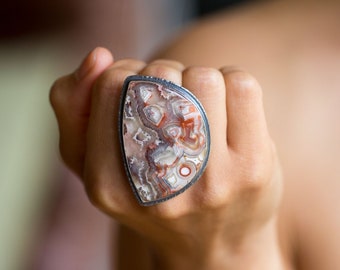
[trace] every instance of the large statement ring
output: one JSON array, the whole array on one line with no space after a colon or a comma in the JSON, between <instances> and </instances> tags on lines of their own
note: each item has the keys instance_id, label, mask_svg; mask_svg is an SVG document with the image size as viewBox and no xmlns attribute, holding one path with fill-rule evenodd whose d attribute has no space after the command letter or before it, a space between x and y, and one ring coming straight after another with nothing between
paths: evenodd
<instances>
[{"instance_id":1,"label":"large statement ring","mask_svg":"<svg viewBox=\"0 0 340 270\"><path fill-rule=\"evenodd\" d=\"M207 164L210 150L210 132L206 114L202 106L195 96L186 89L169 81L153 77L136 75L127 77L124 83L120 107L119 128L120 140L126 172L132 188L140 204L145 205L153 205L169 199L183 192L200 178Z\"/></svg>"}]
</instances>

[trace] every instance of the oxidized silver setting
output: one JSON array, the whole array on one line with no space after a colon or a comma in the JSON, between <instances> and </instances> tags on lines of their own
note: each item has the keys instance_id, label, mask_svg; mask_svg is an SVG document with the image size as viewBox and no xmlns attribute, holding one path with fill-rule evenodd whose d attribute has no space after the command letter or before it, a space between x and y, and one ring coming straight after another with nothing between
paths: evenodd
<instances>
[{"instance_id":1,"label":"oxidized silver setting","mask_svg":"<svg viewBox=\"0 0 340 270\"><path fill-rule=\"evenodd\" d=\"M139 203L144 206L153 205L167 200L183 192L198 180L204 171L209 157L210 149L210 135L209 126L205 111L196 97L188 90L169 81L153 77L136 75L127 77L123 86L120 108L119 129L121 148L126 171L130 184Z\"/></svg>"}]
</instances>

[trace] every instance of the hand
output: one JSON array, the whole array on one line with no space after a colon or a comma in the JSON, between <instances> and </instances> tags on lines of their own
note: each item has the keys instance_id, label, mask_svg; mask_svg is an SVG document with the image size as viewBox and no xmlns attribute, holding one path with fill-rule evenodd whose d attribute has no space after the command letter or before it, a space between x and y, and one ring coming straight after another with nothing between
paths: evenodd
<instances>
[{"instance_id":1,"label":"hand","mask_svg":"<svg viewBox=\"0 0 340 270\"><path fill-rule=\"evenodd\" d=\"M50 98L58 120L60 135L60 150L65 163L82 178L89 198L95 205L118 221L141 234L149 244L163 269L225 269L229 266L233 269L247 269L247 263L255 264L251 261L241 259L255 257L259 254L268 255L262 250L275 244L275 218L281 192L281 177L274 145L268 133L262 103L262 91L256 80L246 72L231 68L216 69L201 67L185 67L180 63L169 60L156 60L148 64L132 59L127 59L114 62L110 53L106 49L98 48L89 54L77 71L56 81L51 90ZM190 90L202 103L209 120L211 136L211 153L207 168L199 181L182 194L168 201L149 207L140 206L134 196L126 176L120 151L118 130L117 129L119 105L122 85L126 77L135 74L147 75L167 79ZM267 262L266 269L273 269Z\"/></svg>"}]
</instances>

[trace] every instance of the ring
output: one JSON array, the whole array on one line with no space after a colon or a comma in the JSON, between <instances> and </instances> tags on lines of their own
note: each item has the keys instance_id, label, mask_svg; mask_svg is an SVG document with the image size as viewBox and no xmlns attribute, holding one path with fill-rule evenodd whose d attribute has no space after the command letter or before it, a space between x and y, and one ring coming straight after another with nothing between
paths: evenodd
<instances>
[{"instance_id":1,"label":"ring","mask_svg":"<svg viewBox=\"0 0 340 270\"><path fill-rule=\"evenodd\" d=\"M198 180L204 171L209 157L210 149L210 131L206 113L197 98L188 90L169 81L155 77L134 75L127 77L123 86L120 105L119 124L119 134L122 153L125 169L131 186L138 201L141 205L148 206L162 202L174 197L183 192Z\"/></svg>"}]
</instances>

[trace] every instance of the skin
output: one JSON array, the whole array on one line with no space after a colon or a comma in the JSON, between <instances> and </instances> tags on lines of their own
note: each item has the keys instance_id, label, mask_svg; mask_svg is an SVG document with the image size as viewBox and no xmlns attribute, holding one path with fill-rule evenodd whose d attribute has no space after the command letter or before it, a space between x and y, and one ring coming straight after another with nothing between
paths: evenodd
<instances>
[{"instance_id":1,"label":"skin","mask_svg":"<svg viewBox=\"0 0 340 270\"><path fill-rule=\"evenodd\" d=\"M273 265L281 264L275 236L276 213L281 191L281 178L274 145L268 133L263 109L261 88L255 79L246 72L228 68L217 69L202 67L185 68L181 63L169 60L155 60L148 64L131 59L114 62L109 52L101 48L96 48L86 59L78 71L57 81L51 89L51 101L56 113L60 130L60 149L65 162L82 178L90 199L95 205L127 227L139 233L144 238L152 253L154 266L164 269L217 269L235 267L242 269L254 261L245 258L256 258L255 266L271 270ZM122 85L126 76L138 74L165 78L192 90L202 103L209 117L212 144L209 164L200 181L187 191L173 199L151 207L142 207L136 201L128 184L121 159L117 130L118 110ZM260 256L265 249L272 250L272 262L268 265L268 260Z\"/></svg>"},{"instance_id":2,"label":"skin","mask_svg":"<svg viewBox=\"0 0 340 270\"><path fill-rule=\"evenodd\" d=\"M339 172L337 162L340 158L338 114L338 107L340 80L336 71L340 68L337 12L340 6L334 1L325 1L322 6L316 1L300 2L274 1L218 15L203 21L194 26L156 58L163 58L146 63L132 59L114 61L110 52L100 47L91 52L75 72L57 80L51 90L51 102L56 114L60 131L60 150L65 163L81 177L90 200L99 208L122 224L120 269L339 269L340 217L336 209L340 196ZM120 92L125 76L139 74L166 78L191 90L202 103L207 113L210 124L212 140L211 157L206 171L198 182L184 193L157 206L141 207L134 198L125 175L121 159L117 130L117 121ZM256 76L263 86L249 73L233 67L235 63L242 66ZM131 252L142 261L128 259ZM282 177L277 153L279 153L283 175Z\"/></svg>"}]
</instances>

